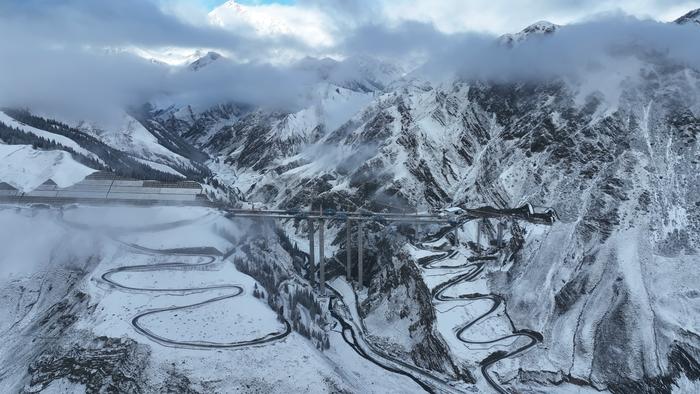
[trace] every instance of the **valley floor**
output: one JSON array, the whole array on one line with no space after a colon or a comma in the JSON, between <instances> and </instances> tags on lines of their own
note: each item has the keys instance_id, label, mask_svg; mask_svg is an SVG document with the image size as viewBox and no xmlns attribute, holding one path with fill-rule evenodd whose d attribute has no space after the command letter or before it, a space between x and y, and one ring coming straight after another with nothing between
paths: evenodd
<instances>
[{"instance_id":1,"label":"valley floor","mask_svg":"<svg viewBox=\"0 0 700 394\"><path fill-rule=\"evenodd\" d=\"M294 332L289 333L265 302L253 296L256 284L252 278L237 271L231 262L220 255L235 246L228 238L240 229L214 211L206 208L175 208L75 207L43 210L4 206L0 211L4 223L12 223L14 231L3 234L7 243L3 266L10 267L1 289L8 317L0 328L11 340L0 345L0 391L7 392L45 390L49 392L82 392L91 379L64 373L50 373L36 368L38 359L57 358L56 348L90 347L96 338L132 339L146 354L136 384L146 392L174 386L196 392L422 392L421 388L404 376L388 373L358 356L343 340L339 328L330 333L330 350L321 352L308 340ZM37 341L32 336L39 336L55 328L45 327L47 311L62 302L73 300L70 294L85 294L89 300L86 308L77 310L73 323L64 328L60 339ZM65 279L56 272L71 271L82 272L72 286L51 282ZM33 237L33 232L43 228L49 236ZM31 260L35 265L16 268L22 260ZM60 294L45 289L67 287ZM78 259L92 260L90 264L81 265ZM22 354L13 361L16 351Z\"/></svg>"}]
</instances>

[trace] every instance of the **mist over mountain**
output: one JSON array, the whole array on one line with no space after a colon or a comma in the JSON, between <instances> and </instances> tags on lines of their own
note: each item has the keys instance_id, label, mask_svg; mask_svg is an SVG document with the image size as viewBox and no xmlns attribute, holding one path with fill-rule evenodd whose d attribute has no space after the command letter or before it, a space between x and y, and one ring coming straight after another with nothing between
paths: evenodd
<instances>
[{"instance_id":1,"label":"mist over mountain","mask_svg":"<svg viewBox=\"0 0 700 394\"><path fill-rule=\"evenodd\" d=\"M198 3L125 0L114 2L28 0L0 4L0 40L0 212L4 255L0 258L1 332L9 339L0 346L0 392L136 392L540 392L693 393L700 388L699 254L700 246L700 8L690 2L547 4L483 3L483 21L470 19L472 5L448 1L438 5L421 2L298 1L291 4L226 2L207 9ZM200 191L192 204L165 203L155 196ZM107 204L110 194L132 185L135 202ZM318 237L316 262L308 237ZM320 258L325 258L324 280L318 272Z\"/></svg>"},{"instance_id":2,"label":"mist over mountain","mask_svg":"<svg viewBox=\"0 0 700 394\"><path fill-rule=\"evenodd\" d=\"M697 66L700 61L694 44L698 31L685 23L663 23L620 14L603 16L566 26L547 40L525 40L515 47L499 45L495 35L471 33L444 33L428 23L406 22L393 26L366 23L348 30L329 44L313 46L294 36L271 32L250 36L243 27L226 31L211 26L197 27L168 16L148 2L133 2L128 20L121 7L105 6L106 10L86 5L69 12L68 6L45 4L40 13L24 14L31 6L17 6L11 2L3 6L5 15L19 15L4 20L1 34L14 40L4 40L0 49L7 56L0 72L1 101L4 105L47 109L60 105L62 111L90 113L142 104L166 96L185 103L209 105L229 101L290 109L323 75L293 65L309 57L319 59L330 56L356 70L344 65L345 73L368 72L354 58L372 58L392 64L419 78L431 79L457 75L469 79L524 81L562 77L583 79L593 69L603 69L608 66L618 71L637 58L664 54L659 59L674 65ZM149 50L149 59L143 59L140 48L177 47L194 54L200 45L229 59L195 75L181 65L169 66L157 61L157 49ZM79 13L84 23L67 26L71 13ZM532 27L523 30L519 37L532 35ZM248 24L266 24L254 18ZM96 28L103 23L115 28Z\"/></svg>"}]
</instances>

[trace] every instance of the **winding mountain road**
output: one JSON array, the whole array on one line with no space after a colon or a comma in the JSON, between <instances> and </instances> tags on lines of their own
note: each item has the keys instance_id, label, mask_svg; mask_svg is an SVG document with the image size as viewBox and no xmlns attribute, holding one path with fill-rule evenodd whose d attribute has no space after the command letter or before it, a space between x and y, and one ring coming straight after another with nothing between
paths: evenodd
<instances>
[{"instance_id":1,"label":"winding mountain road","mask_svg":"<svg viewBox=\"0 0 700 394\"><path fill-rule=\"evenodd\" d=\"M490 294L469 293L452 296L444 295L447 290L462 283L475 280L484 270L484 262L469 262L459 265L438 265L439 261L455 256L457 252L453 250L439 255L430 256L418 262L425 269L464 269L468 270L436 286L432 291L433 300L443 302L458 302L482 300L489 300L493 303L487 311L462 325L457 330L456 335L459 340L467 344L488 345L494 344L510 338L528 338L528 343L509 351L498 351L490 355L480 362L481 373L489 384L498 392L502 394L508 393L489 373L488 369L498 361L515 356L524 352L543 340L542 335L535 331L524 329L517 329L509 315L504 311L510 325L511 334L484 341L472 340L465 336L466 332L478 323L497 311L501 304L506 305L504 299L500 295Z\"/></svg>"},{"instance_id":2,"label":"winding mountain road","mask_svg":"<svg viewBox=\"0 0 700 394\"><path fill-rule=\"evenodd\" d=\"M403 361L385 354L375 348L364 336L365 330L362 326L362 322L358 323L357 318L353 318L348 306L344 301L341 293L330 285L326 285L336 298L332 303L330 310L332 315L341 325L343 339L358 355L387 371L408 377L424 390L429 393L452 393L461 391L451 385L447 381L440 377Z\"/></svg>"},{"instance_id":3,"label":"winding mountain road","mask_svg":"<svg viewBox=\"0 0 700 394\"><path fill-rule=\"evenodd\" d=\"M173 262L157 264L122 266L108 270L101 275L101 279L111 287L121 291L139 293L169 294L183 296L199 293L214 291L227 291L228 294L217 296L194 303L184 305L150 309L140 312L132 318L131 324L137 332L158 343L165 346L202 349L223 348L236 348L259 345L283 339L291 333L292 329L290 324L286 319L283 321L284 327L283 331L269 333L261 337L246 340L230 342L221 342L185 340L174 340L157 334L143 325L141 321L145 317L167 312L196 309L213 303L237 297L245 293L243 286L235 284L228 284L185 288L135 287L114 278L117 273L140 273L165 271L212 270L220 256L207 248L195 248L176 250L159 250L122 242L116 237L120 234L131 233L143 233L166 230L192 223L202 219L202 217L190 219L152 225L144 225L136 227L125 227L119 226L103 228L114 240L142 254L161 255L170 256L175 258L202 257L206 259L203 263L195 263ZM67 220L61 211L60 218L63 224L67 226L84 230L93 228L83 223Z\"/></svg>"},{"instance_id":4,"label":"winding mountain road","mask_svg":"<svg viewBox=\"0 0 700 394\"><path fill-rule=\"evenodd\" d=\"M152 309L141 312L132 318L131 323L135 330L154 341L166 346L194 348L234 348L262 344L285 338L291 331L291 325L285 320L285 329L281 332L274 332L255 339L231 342L189 341L179 341L166 338L155 333L144 326L140 322L144 317L165 312L193 309L209 304L239 296L244 293L243 287L233 284L187 288L149 288L135 287L120 283L112 278L116 273L133 272L180 271L195 269L199 270L206 269L216 263L217 257L213 255L198 253L178 253L174 251L162 251L145 248L133 245L128 245L142 252L172 256L181 256L185 257L200 256L208 259L203 263L191 264L178 262L149 265L136 265L119 267L106 271L101 277L105 282L118 289L126 291L176 294L185 296L189 294L217 290L230 290L230 293L187 305Z\"/></svg>"},{"instance_id":5,"label":"winding mountain road","mask_svg":"<svg viewBox=\"0 0 700 394\"><path fill-rule=\"evenodd\" d=\"M525 329L517 329L507 312L505 299L501 295L491 294L470 293L451 296L444 294L450 289L462 283L473 281L483 273L485 261L471 262L465 259L466 263L455 265L440 265L439 262L457 255L457 250L453 249L448 251L419 259L418 263L424 269L464 269L465 271L435 286L431 292L434 302L468 302L480 300L488 300L492 302L489 309L475 318L459 326L456 332L457 339L466 344L485 345L494 345L511 338L526 338L528 343L508 351L497 351L491 354L480 362L480 371L489 385L500 394L509 394L489 373L489 368L499 361L519 355L543 340L542 335L536 331ZM343 308L337 307L331 309L332 316L343 326L343 339L361 356L388 371L409 377L428 392L455 392L460 390L441 377L384 354L373 347L372 343L363 337L365 330L361 321L358 323L351 313L340 313L350 305L344 305ZM502 303L504 307L504 312L509 322L511 334L488 340L473 340L468 338L467 334L470 329L498 310ZM428 242L436 241L452 231L452 228L443 228L437 233L424 239ZM326 286L342 301L342 294L331 286ZM425 250L434 251L431 247L425 247ZM355 294L355 306L359 302Z\"/></svg>"}]
</instances>

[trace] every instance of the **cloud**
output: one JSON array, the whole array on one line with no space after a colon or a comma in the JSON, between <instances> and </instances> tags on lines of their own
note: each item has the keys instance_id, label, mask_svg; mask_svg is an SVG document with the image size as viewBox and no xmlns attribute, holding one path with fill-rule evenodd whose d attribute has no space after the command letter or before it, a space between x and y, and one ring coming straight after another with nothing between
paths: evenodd
<instances>
[{"instance_id":1,"label":"cloud","mask_svg":"<svg viewBox=\"0 0 700 394\"><path fill-rule=\"evenodd\" d=\"M11 0L0 3L0 30L4 37L12 37L14 40L2 40L6 43L56 47L120 47L133 46L150 48L157 47L211 47L227 49L243 57L254 57L270 48L297 48L302 52L307 46L293 37L285 36L252 36L224 30L205 23L195 25L179 18L179 13L172 8L160 8L155 1L143 0L96 1L86 0Z\"/></svg>"},{"instance_id":2,"label":"cloud","mask_svg":"<svg viewBox=\"0 0 700 394\"><path fill-rule=\"evenodd\" d=\"M588 72L629 66L629 60L662 61L700 68L697 46L700 29L640 19L620 12L584 18L587 9L610 11L616 3L639 14L694 3L668 0L634 2L546 0L528 8L524 2L481 1L478 11L471 2L447 0L439 2L397 0L392 2L329 0L298 0L295 5L258 6L257 11L274 9L272 32L250 30L245 24L212 25L205 10L179 1L151 0L92 1L88 0L24 0L0 2L0 54L0 105L25 106L59 112L74 112L76 116L88 116L165 97L172 101L205 105L228 101L290 109L320 77L317 69L274 61L291 53L319 57L330 55L340 58L368 55L405 64L424 64L413 73L430 78L454 76L470 79L518 80L565 77L573 80ZM231 61L218 61L198 71L150 63L127 49L136 48L143 53L208 48L226 53ZM498 45L496 31L507 28L511 32L531 21L558 14L561 20L580 20L561 29L554 35L527 40L512 48ZM298 34L287 34L285 28L274 29L274 20L314 25L308 15L318 15L318 27L331 38L316 42ZM317 61L319 68L329 62ZM481 30L478 23L490 26Z\"/></svg>"},{"instance_id":3,"label":"cloud","mask_svg":"<svg viewBox=\"0 0 700 394\"><path fill-rule=\"evenodd\" d=\"M253 104L281 105L292 100L307 79L286 70L284 66L274 67L259 60L273 57L280 48L305 51L306 45L293 37L254 37L206 25L193 25L161 9L156 2L137 0L104 1L76 0L24 0L0 2L0 36L5 37L0 43L3 60L0 64L0 105L38 108L51 112L69 112L74 116L92 116L137 104L168 93L178 98L201 98L241 100ZM205 73L186 72L151 63L130 53L127 48L159 49L168 47L179 48L217 48L235 56L239 63L231 62L213 67Z\"/></svg>"},{"instance_id":4,"label":"cloud","mask_svg":"<svg viewBox=\"0 0 700 394\"><path fill-rule=\"evenodd\" d=\"M396 26L406 22L426 23L434 26L442 33L483 32L497 35L517 31L539 20L547 20L557 24L566 24L583 21L594 15L605 13L623 13L644 19L648 18L669 21L692 9L700 7L700 1L678 0L493 0L484 1L444 0L439 1L429 0L329 0L324 2L328 8L334 9L328 13L335 13L345 11L349 14L372 15L374 22L383 25ZM306 0L306 2L317 2L322 0Z\"/></svg>"},{"instance_id":5,"label":"cloud","mask_svg":"<svg viewBox=\"0 0 700 394\"><path fill-rule=\"evenodd\" d=\"M0 104L7 106L28 107L51 113L61 113L77 119L113 116L114 111L165 97L172 103L205 105L231 101L286 110L291 110L315 77L312 73L293 69L288 66L274 66L266 64L217 61L196 72L185 67L175 68L153 63L129 53L99 53L76 49L32 49L22 48L14 50L14 56L5 59L0 67Z\"/></svg>"},{"instance_id":6,"label":"cloud","mask_svg":"<svg viewBox=\"0 0 700 394\"><path fill-rule=\"evenodd\" d=\"M458 64L457 69L469 78L509 79L567 77L578 77L585 74L593 68L612 67L609 71L613 72L622 59L635 59L649 64L661 62L670 64L688 66L700 70L700 57L695 44L700 38L700 29L694 29L678 25L647 20L640 20L626 15L612 15L604 18L562 27L554 34L544 37L533 37L510 49L494 47L479 48L478 53L472 53L468 50L451 59ZM446 64L450 59L442 58Z\"/></svg>"},{"instance_id":7,"label":"cloud","mask_svg":"<svg viewBox=\"0 0 700 394\"><path fill-rule=\"evenodd\" d=\"M356 30L343 41L342 52L352 54L371 53L377 56L395 59L419 56L427 61L416 73L430 76L460 76L467 79L482 79L507 81L580 76L592 68L609 66L614 67L619 59L631 58L648 62L661 62L692 67L700 71L700 53L696 45L700 38L700 30L695 26L685 26L648 20L641 20L625 14L608 14L590 20L561 27L556 33L545 36L533 36L513 47L501 45L493 35L470 32L449 34L441 32L433 25L428 23L406 22L393 27L373 25L365 26Z\"/></svg>"},{"instance_id":8,"label":"cloud","mask_svg":"<svg viewBox=\"0 0 700 394\"><path fill-rule=\"evenodd\" d=\"M213 25L240 32L245 31L257 36L270 37L277 37L284 36L293 37L306 44L311 48L320 47L328 47L334 44L334 34L337 34L328 13L323 12L317 7L309 7L274 4L263 4L252 6L247 6L231 2L227 2L211 11L208 15L208 21Z\"/></svg>"}]
</instances>

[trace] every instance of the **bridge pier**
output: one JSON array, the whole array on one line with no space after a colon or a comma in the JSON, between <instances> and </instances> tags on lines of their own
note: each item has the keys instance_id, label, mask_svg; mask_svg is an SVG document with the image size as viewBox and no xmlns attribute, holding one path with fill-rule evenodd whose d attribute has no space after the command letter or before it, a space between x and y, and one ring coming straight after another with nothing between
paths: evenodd
<instances>
[{"instance_id":1,"label":"bridge pier","mask_svg":"<svg viewBox=\"0 0 700 394\"><path fill-rule=\"evenodd\" d=\"M346 279L350 284L352 280L351 273L351 245L352 225L352 221L348 219L346 223Z\"/></svg>"},{"instance_id":2,"label":"bridge pier","mask_svg":"<svg viewBox=\"0 0 700 394\"><path fill-rule=\"evenodd\" d=\"M459 229L459 225L455 225L454 230L454 242L453 240L454 246L458 246L459 244L459 237L458 233Z\"/></svg>"},{"instance_id":3,"label":"bridge pier","mask_svg":"<svg viewBox=\"0 0 700 394\"><path fill-rule=\"evenodd\" d=\"M319 289L321 294L325 296L325 265L324 240L325 222L322 218L319 221L319 275Z\"/></svg>"},{"instance_id":4,"label":"bridge pier","mask_svg":"<svg viewBox=\"0 0 700 394\"><path fill-rule=\"evenodd\" d=\"M416 206L416 211L415 213L416 217L416 221L414 224L415 228L415 232L416 240L419 240L420 238L419 233L420 235L421 229L421 225L419 221L418 220L418 211Z\"/></svg>"},{"instance_id":5,"label":"bridge pier","mask_svg":"<svg viewBox=\"0 0 700 394\"><path fill-rule=\"evenodd\" d=\"M501 221L499 221L497 228L497 247L499 247L499 248L503 246L503 234L504 228L507 226Z\"/></svg>"},{"instance_id":6,"label":"bridge pier","mask_svg":"<svg viewBox=\"0 0 700 394\"><path fill-rule=\"evenodd\" d=\"M480 242L482 226L482 222L481 220L477 221L477 225L476 244L479 251L480 253L481 247Z\"/></svg>"},{"instance_id":7,"label":"bridge pier","mask_svg":"<svg viewBox=\"0 0 700 394\"><path fill-rule=\"evenodd\" d=\"M363 287L363 225L362 221L359 221L358 226L358 237L357 241L358 249L358 286L361 291Z\"/></svg>"},{"instance_id":8,"label":"bridge pier","mask_svg":"<svg viewBox=\"0 0 700 394\"><path fill-rule=\"evenodd\" d=\"M315 281L315 249L314 240L315 236L314 225L313 221L309 220L308 222L309 230L309 265L308 269L309 281L313 288Z\"/></svg>"}]
</instances>

